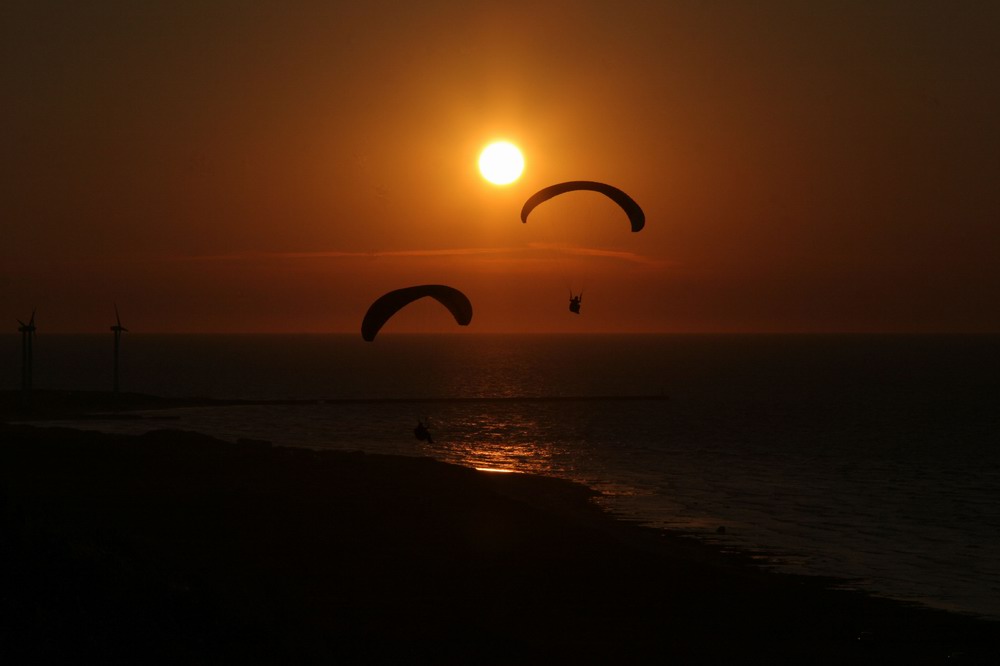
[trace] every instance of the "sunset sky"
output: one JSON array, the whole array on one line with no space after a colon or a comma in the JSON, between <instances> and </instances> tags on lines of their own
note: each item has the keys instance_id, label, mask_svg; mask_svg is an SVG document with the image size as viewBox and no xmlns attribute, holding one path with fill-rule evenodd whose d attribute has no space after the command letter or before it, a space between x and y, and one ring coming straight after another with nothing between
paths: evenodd
<instances>
[{"instance_id":1,"label":"sunset sky","mask_svg":"<svg viewBox=\"0 0 1000 666\"><path fill-rule=\"evenodd\" d=\"M0 8L0 217L3 227L0 304L11 331L37 307L38 332L107 332L117 302L125 326L140 332L356 332L369 303L387 290L423 283L446 283L467 293L476 310L468 332L679 332L1000 331L1000 3L899 1L478 2L439 0L404 2L11 1ZM621 210L594 192L565 195L541 205L525 225L518 218L523 200L541 187L565 180L604 180L630 193L646 211L646 229L632 234ZM519 145L527 162L522 178L507 186L490 185L477 171L478 152L495 138ZM440 306L419 303L404 312L394 330L456 330ZM581 316L567 311L569 289L585 291Z\"/></svg>"}]
</instances>

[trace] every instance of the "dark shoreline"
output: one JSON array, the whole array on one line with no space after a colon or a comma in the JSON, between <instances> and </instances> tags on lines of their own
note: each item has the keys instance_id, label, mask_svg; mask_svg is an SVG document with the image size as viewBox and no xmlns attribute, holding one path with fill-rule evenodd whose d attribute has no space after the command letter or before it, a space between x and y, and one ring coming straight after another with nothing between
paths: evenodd
<instances>
[{"instance_id":1,"label":"dark shoreline","mask_svg":"<svg viewBox=\"0 0 1000 666\"><path fill-rule=\"evenodd\" d=\"M772 663L957 663L994 663L1000 652L1000 624L831 588L840 581L763 572L748 560L687 538L614 520L591 503L592 490L569 482L527 475L489 474L426 459L286 448L252 440L232 444L190 432L159 431L133 436L8 424L0 426L0 491L4 580L0 608L0 656L10 663L109 661L230 663L404 661L438 663L654 662L705 663L766 660Z\"/></svg>"}]
</instances>

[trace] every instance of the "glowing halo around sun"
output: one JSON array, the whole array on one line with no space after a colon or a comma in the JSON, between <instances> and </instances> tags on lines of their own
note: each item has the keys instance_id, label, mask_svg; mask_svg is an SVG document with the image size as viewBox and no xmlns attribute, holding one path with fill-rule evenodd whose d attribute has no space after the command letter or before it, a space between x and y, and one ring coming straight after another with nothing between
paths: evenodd
<instances>
[{"instance_id":1,"label":"glowing halo around sun","mask_svg":"<svg viewBox=\"0 0 1000 666\"><path fill-rule=\"evenodd\" d=\"M505 185L513 182L520 176L524 168L524 159L519 149L511 143L504 141L491 143L481 152L478 164L481 173L486 180L497 185Z\"/></svg>"}]
</instances>

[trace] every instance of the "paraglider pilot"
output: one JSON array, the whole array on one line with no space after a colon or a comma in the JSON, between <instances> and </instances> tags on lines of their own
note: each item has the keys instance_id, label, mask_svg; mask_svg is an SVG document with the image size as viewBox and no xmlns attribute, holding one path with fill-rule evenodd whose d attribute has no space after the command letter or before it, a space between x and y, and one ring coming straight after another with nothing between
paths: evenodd
<instances>
[{"instance_id":1,"label":"paraglider pilot","mask_svg":"<svg viewBox=\"0 0 1000 666\"><path fill-rule=\"evenodd\" d=\"M576 314L580 314L580 309L582 297L582 294L570 297L569 310Z\"/></svg>"},{"instance_id":2,"label":"paraglider pilot","mask_svg":"<svg viewBox=\"0 0 1000 666\"><path fill-rule=\"evenodd\" d=\"M425 441L431 444L434 444L431 434L426 427L422 422L418 420L418 424L414 430L414 434L417 439L421 441Z\"/></svg>"}]
</instances>

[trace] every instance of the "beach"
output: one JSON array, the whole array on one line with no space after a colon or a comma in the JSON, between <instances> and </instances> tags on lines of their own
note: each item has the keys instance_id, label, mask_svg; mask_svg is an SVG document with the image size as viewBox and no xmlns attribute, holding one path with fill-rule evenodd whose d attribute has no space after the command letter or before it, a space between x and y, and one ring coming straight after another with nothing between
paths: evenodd
<instances>
[{"instance_id":1,"label":"beach","mask_svg":"<svg viewBox=\"0 0 1000 666\"><path fill-rule=\"evenodd\" d=\"M524 474L487 473L424 458L291 448L256 440L228 442L191 432L157 430L137 437L5 423L0 448L4 588L0 614L0 651L6 663L367 663L393 661L409 663L889 663L994 663L998 653L998 624L836 589L837 580L762 572L749 559L679 535L614 519L592 502L594 491L567 481Z\"/></svg>"}]
</instances>

